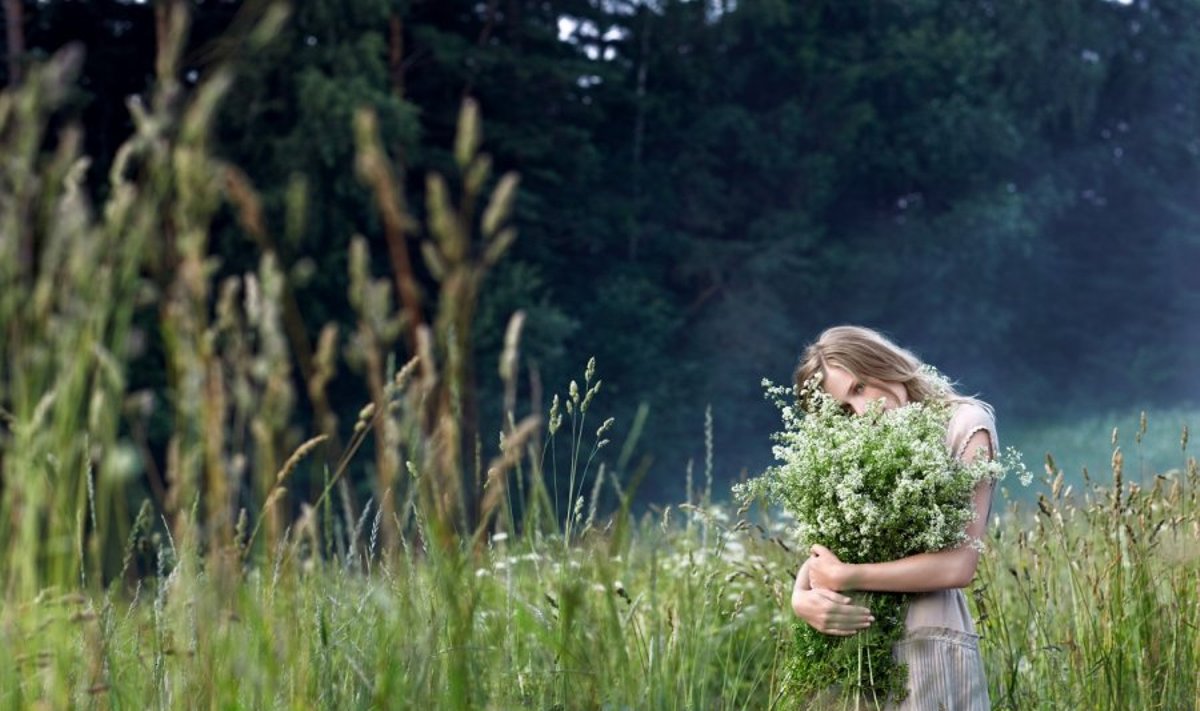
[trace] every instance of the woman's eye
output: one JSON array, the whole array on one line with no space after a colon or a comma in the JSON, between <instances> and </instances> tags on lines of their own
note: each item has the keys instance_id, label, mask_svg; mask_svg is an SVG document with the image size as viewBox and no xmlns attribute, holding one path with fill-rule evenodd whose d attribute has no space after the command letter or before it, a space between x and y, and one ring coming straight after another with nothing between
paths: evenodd
<instances>
[{"instance_id":1,"label":"woman's eye","mask_svg":"<svg viewBox=\"0 0 1200 711\"><path fill-rule=\"evenodd\" d=\"M862 394L865 390L865 384L859 383L854 385L852 393L856 395Z\"/></svg>"}]
</instances>

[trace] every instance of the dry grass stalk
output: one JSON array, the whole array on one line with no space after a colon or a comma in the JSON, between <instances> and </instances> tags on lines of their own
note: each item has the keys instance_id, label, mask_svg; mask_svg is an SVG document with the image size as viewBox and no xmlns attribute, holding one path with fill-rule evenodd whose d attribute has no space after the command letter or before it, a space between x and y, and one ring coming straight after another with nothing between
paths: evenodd
<instances>
[{"instance_id":1,"label":"dry grass stalk","mask_svg":"<svg viewBox=\"0 0 1200 711\"><path fill-rule=\"evenodd\" d=\"M503 439L502 452L490 462L487 468L487 480L481 501L475 538L479 539L482 532L486 530L496 512L505 501L508 489L507 477L509 472L522 459L526 446L543 424L541 418L536 415L530 415L525 418Z\"/></svg>"},{"instance_id":2,"label":"dry grass stalk","mask_svg":"<svg viewBox=\"0 0 1200 711\"><path fill-rule=\"evenodd\" d=\"M323 434L314 437L308 440L299 446L285 462L283 466L278 472L275 478L275 486L281 486L295 469L299 463L322 443L327 441L329 437Z\"/></svg>"},{"instance_id":3,"label":"dry grass stalk","mask_svg":"<svg viewBox=\"0 0 1200 711\"><path fill-rule=\"evenodd\" d=\"M508 219L517 182L514 174L503 177L484 216L484 244L476 247L470 237L475 221L475 206L490 172L490 159L478 153L481 138L477 106L470 100L463 103L454 154L463 180L462 202L454 206L446 180L437 174L426 178L430 237L419 246L428 268L440 286L431 327L420 309L404 237L414 230L395 176L402 168L394 171L381 146L376 117L366 110L356 115L357 166L360 177L372 188L383 222L410 347L422 357L424 393L410 397L420 428L421 469L429 475L431 500L442 531L452 531L466 522L468 509L464 487L464 456L478 440L470 334L480 285L488 269L504 254L516 233L503 227ZM376 333L363 333L360 341L370 380L381 370L379 361L372 353ZM382 427L377 430L377 451L394 448L396 432ZM364 268L359 265L355 300L361 305L366 302ZM390 477L381 475L377 484L379 495L392 484ZM379 462L381 474L393 470L395 462ZM393 512L384 512L384 520L391 521ZM438 379L439 363L444 376ZM372 379L373 400L376 388Z\"/></svg>"}]
</instances>

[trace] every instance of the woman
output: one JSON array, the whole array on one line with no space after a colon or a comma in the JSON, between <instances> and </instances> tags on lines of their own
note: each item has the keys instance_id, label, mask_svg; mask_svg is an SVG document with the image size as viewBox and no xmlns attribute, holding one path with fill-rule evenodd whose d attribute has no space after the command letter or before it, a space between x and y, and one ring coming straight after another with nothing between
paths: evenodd
<instances>
[{"instance_id":1,"label":"woman","mask_svg":"<svg viewBox=\"0 0 1200 711\"><path fill-rule=\"evenodd\" d=\"M869 610L855 605L842 592L855 590L911 593L904 639L894 648L894 656L909 667L908 696L894 708L905 711L948 709L956 711L988 710L990 706L978 640L962 589L974 578L980 552L972 545L873 564L846 564L823 546L814 546L796 578L792 599L794 613L822 633L849 637L869 627L873 619ZM863 414L870 402L882 400L885 410L914 402L941 399L954 404L945 442L957 458L967 463L978 457L994 457L998 446L993 414L988 404L959 395L927 370L915 356L875 331L850 325L827 329L806 351L794 377L798 388L819 374L823 388L853 414ZM985 479L974 490L976 517L966 530L972 540L982 539L990 510L993 482Z\"/></svg>"}]
</instances>

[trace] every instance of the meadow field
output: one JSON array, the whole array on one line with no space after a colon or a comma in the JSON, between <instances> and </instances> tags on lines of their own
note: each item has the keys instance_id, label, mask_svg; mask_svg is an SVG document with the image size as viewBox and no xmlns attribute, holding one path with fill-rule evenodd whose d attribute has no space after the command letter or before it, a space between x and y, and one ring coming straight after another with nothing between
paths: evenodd
<instances>
[{"instance_id":1,"label":"meadow field","mask_svg":"<svg viewBox=\"0 0 1200 711\"><path fill-rule=\"evenodd\" d=\"M473 431L463 393L471 372L470 324L483 275L506 251L516 176L495 176L481 151L478 110L468 101L460 118L454 182L432 175L422 249L437 289L434 311L423 321L394 301L392 279L375 277L365 239L353 240L347 264L354 324L326 326L312 342L294 328L298 310L253 185L208 150L213 115L233 76L216 70L189 93L178 85L178 43L164 42L158 58L159 87L145 102L131 102L136 130L113 164L102 204L91 206L80 185L87 164L76 128L55 123L80 58L65 50L0 99L0 526L0 709L788 709L809 705L785 693L781 670L795 623L787 600L802 557L778 512L734 508L723 473L714 471L711 416L701 465L687 468L684 500L649 505L636 496L646 470L636 451L645 413L615 429L594 360L568 384L551 383L550 407L533 407L519 364L522 313L511 319L498 369L505 388L502 424ZM1021 433L1040 448L1070 442L1072 462L1103 452L1103 466L1061 468L1049 457L1031 490L999 494L972 600L995 709L1199 709L1200 701L1200 475L1186 429L1151 414L1115 433L1088 422ZM355 119L359 177L378 202L380 227L390 239L412 228L370 110ZM207 242L220 210L243 229L260 256L254 268L218 280ZM352 372L364 394L356 417L337 419L330 384L340 363ZM153 340L164 380L154 388L131 388L146 340ZM173 5L163 4L162 27L178 33L187 24Z\"/></svg>"},{"instance_id":2,"label":"meadow field","mask_svg":"<svg viewBox=\"0 0 1200 711\"><path fill-rule=\"evenodd\" d=\"M805 708L804 701L781 695L780 669L791 636L790 585L801 554L790 544L786 521L717 504L705 488L692 500L638 516L591 510L592 492L565 523L443 548L418 535L391 548L379 545L379 511L363 510L343 541L324 541L314 519L301 520L275 549L237 569L158 533L143 518L130 537L125 563L147 548L158 568L143 576L41 589L30 598L8 593L0 620L0 640L8 659L0 669L0 707L9 708L349 708L626 709ZM1180 467L1155 476L1146 487L1122 483L1121 463L1085 486L1067 487L1055 469L1034 486L1039 503L995 514L981 568L969 595L979 626L994 709L1195 709L1198 705L1200 650L1200 479L1194 459L1180 451Z\"/></svg>"}]
</instances>

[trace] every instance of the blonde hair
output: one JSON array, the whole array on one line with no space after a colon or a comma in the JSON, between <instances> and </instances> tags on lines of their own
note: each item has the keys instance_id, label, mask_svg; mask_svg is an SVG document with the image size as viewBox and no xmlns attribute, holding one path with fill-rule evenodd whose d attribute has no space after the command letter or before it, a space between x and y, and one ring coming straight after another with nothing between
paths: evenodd
<instances>
[{"instance_id":1,"label":"blonde hair","mask_svg":"<svg viewBox=\"0 0 1200 711\"><path fill-rule=\"evenodd\" d=\"M956 392L953 385L909 351L897 345L879 332L865 327L846 325L828 328L805 350L794 376L797 395L801 398L801 407L807 407L803 393L804 385L815 377L823 377L828 366L840 367L859 379L870 382L897 383L903 386L911 402L933 401L952 402L979 402L973 398L963 396Z\"/></svg>"}]
</instances>

